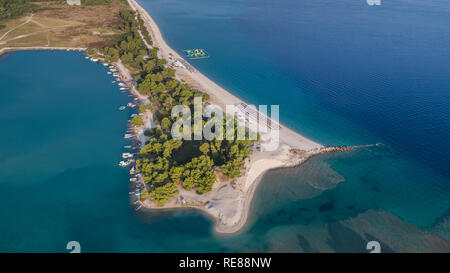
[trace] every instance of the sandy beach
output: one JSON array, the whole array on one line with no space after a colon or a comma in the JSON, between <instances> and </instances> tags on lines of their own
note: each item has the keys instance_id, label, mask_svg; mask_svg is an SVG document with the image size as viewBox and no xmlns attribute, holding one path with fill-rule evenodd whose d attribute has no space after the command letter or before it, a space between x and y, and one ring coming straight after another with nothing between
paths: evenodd
<instances>
[{"instance_id":1,"label":"sandy beach","mask_svg":"<svg viewBox=\"0 0 450 273\"><path fill-rule=\"evenodd\" d=\"M252 155L247 158L242 171L242 175L232 181L228 180L216 182L212 191L205 194L199 195L192 191L186 191L180 187L180 196L170 201L163 207L158 207L148 199L143 202L143 206L154 209L164 209L188 207L203 210L216 220L215 230L220 233L233 233L239 231L246 223L253 195L258 184L265 172L272 169L295 166L300 164L315 155L327 152L343 151L341 148L327 148L280 124L279 137L280 144L276 150L270 151L264 151L264 149L254 149ZM211 103L226 109L226 105L233 105L241 103L248 104L243 101L211 80L191 66L175 51L166 44L157 25L148 13L134 0L128 0L130 7L139 13L152 38L153 46L159 48L158 57L168 59L170 64L176 61L182 62L183 66L171 66L175 69L177 78L186 82L192 87L209 94ZM133 83L133 76L120 61L114 64L119 71L121 78L128 86L135 97L143 104L149 103L148 98L139 93ZM148 138L143 135L145 130L153 127L152 120L152 114L149 110L143 116L145 123L141 128L135 129L135 133L142 146ZM0 50L0 55L5 52L19 50L87 50L83 48L45 47L16 47L14 48L4 48Z\"/></svg>"},{"instance_id":2,"label":"sandy beach","mask_svg":"<svg viewBox=\"0 0 450 273\"><path fill-rule=\"evenodd\" d=\"M280 124L279 138L280 146L274 151L267 152L254 150L253 154L248 158L242 171L243 175L233 181L216 182L212 191L206 194L200 195L184 190L180 186L180 196L168 202L163 208L193 207L205 211L216 219L216 231L220 233L233 233L238 231L245 225L253 196L259 181L266 171L277 168L290 167L300 164L312 156L323 152L324 147ZM212 103L225 109L226 105L233 105L241 103L246 103L214 82L191 66L174 50L165 42L157 25L148 13L134 0L127 0L132 9L138 12L144 21L153 41L153 46L159 48L158 57L168 59L170 64L177 61L183 64L182 66L174 66L177 78L186 82L194 88L209 94ZM142 204L149 208L155 208L155 204L148 199ZM302 151L302 153L292 153L293 149Z\"/></svg>"},{"instance_id":3,"label":"sandy beach","mask_svg":"<svg viewBox=\"0 0 450 273\"><path fill-rule=\"evenodd\" d=\"M235 96L230 92L226 90L192 67L189 69L185 67L171 67L176 70L177 77L190 84L192 87L209 94L211 99L211 102L225 109L225 105L232 105L240 103L247 103ZM159 57L168 60L172 59L173 61L178 60L183 63L187 63L182 57L165 42L157 25L145 9L144 9L134 0L127 0L133 10L138 11L152 37L153 45L154 46L159 48ZM306 150L321 149L323 146L305 137L282 125L281 124L280 133L280 142L297 149Z\"/></svg>"},{"instance_id":4,"label":"sandy beach","mask_svg":"<svg viewBox=\"0 0 450 273\"><path fill-rule=\"evenodd\" d=\"M335 152L343 152L352 150L359 147L330 147L318 150L293 152L288 145L284 144L276 151L272 152L254 152L246 161L243 171L243 175L233 181L219 181L215 183L212 191L202 195L199 195L192 191L187 191L180 187L180 196L167 202L163 207L158 207L155 203L147 199L141 204L145 207L152 209L167 209L194 208L202 210L212 217L215 221L215 231L219 233L227 234L239 232L246 225L255 191L264 174L269 170L281 168L294 167L299 165L316 155Z\"/></svg>"}]
</instances>

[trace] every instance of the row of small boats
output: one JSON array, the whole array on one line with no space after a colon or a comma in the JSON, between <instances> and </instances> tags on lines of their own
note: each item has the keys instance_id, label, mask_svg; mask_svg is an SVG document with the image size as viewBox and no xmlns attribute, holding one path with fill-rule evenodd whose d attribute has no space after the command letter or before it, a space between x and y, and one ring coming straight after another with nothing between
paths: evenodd
<instances>
[{"instance_id":1,"label":"row of small boats","mask_svg":"<svg viewBox=\"0 0 450 273\"><path fill-rule=\"evenodd\" d=\"M129 88L122 80L119 73L118 69L115 67L106 63L102 65L109 68L108 75L112 75L115 79L112 83L114 84L117 83L121 91L129 90ZM135 162L134 158L134 154L126 152L127 153L122 153L123 160L119 162L119 167L127 167L134 164ZM124 111L127 107L132 108L136 107L136 104L130 102L125 106L120 106L119 109L120 111ZM128 133L124 135L124 139L129 139L135 137L135 134ZM135 167L133 165L130 170L130 176L134 176L136 173ZM137 177L131 177L129 181L134 183L138 182ZM88 57L85 58L95 62L99 62L99 59ZM141 190L138 189L134 192L137 196L141 194ZM125 148L130 149L134 148L130 145L128 145L123 147ZM131 117L137 116L134 113Z\"/></svg>"},{"instance_id":2,"label":"row of small boats","mask_svg":"<svg viewBox=\"0 0 450 273\"><path fill-rule=\"evenodd\" d=\"M126 167L132 164L133 162L134 164L134 159L129 159L126 161L120 161L119 164L120 167Z\"/></svg>"},{"instance_id":3,"label":"row of small boats","mask_svg":"<svg viewBox=\"0 0 450 273\"><path fill-rule=\"evenodd\" d=\"M113 84L117 83L121 91L129 90L129 87L121 80L119 72L117 68L113 66L106 63L103 63L104 66L109 68L108 75L112 75L116 80L112 81ZM119 162L119 167L127 167L131 165L135 162L134 158L134 154L127 152L122 154L123 160ZM120 111L124 111L127 107L132 108L136 107L136 104L130 102L125 106L120 106L119 109ZM97 63L97 62L101 61L99 59L86 56L85 58ZM137 173L133 165L130 170L130 176L133 176ZM129 139L134 137L134 134L127 133L124 136L125 139ZM129 181L135 183L138 182L137 177L131 177ZM137 196L141 195L141 191L139 188L133 193ZM125 148L130 149L134 148L130 145L128 145L123 147ZM134 114L130 117L133 117L137 114Z\"/></svg>"},{"instance_id":4,"label":"row of small boats","mask_svg":"<svg viewBox=\"0 0 450 273\"><path fill-rule=\"evenodd\" d=\"M126 107L132 108L136 107L136 104L134 104L130 102L125 106L121 106L120 105L119 110L122 111L126 109Z\"/></svg>"}]
</instances>

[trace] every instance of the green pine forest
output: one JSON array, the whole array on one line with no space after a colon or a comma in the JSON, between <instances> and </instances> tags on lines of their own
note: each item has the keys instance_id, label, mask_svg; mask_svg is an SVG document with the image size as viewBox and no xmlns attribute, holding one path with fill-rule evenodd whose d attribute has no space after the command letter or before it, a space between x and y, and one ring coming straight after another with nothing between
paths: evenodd
<instances>
[{"instance_id":1,"label":"green pine forest","mask_svg":"<svg viewBox=\"0 0 450 273\"><path fill-rule=\"evenodd\" d=\"M220 172L231 179L238 177L245 159L251 152L250 146L255 142L251 140L236 140L237 121L232 116L224 117L224 123L235 122L235 140L175 140L170 135L172 124L180 117L172 118L171 113L172 107L176 105L185 105L191 108L193 114L194 97L202 97L203 103L208 103L209 95L193 89L187 84L175 79L175 70L166 67L167 60L158 58L158 48L148 50L139 34L139 30L148 44L152 45L151 37L144 26L144 23L134 11L128 10L121 10L120 15L123 22L121 29L123 34L118 37L114 46L88 50L89 55L101 56L108 62L115 62L120 59L134 74L138 91L149 98L150 104L140 106L141 113L147 110L153 111L154 122L159 125L158 128L146 131L145 135L151 137L137 157L136 164L137 172L142 174L144 181L149 187L141 193L141 199L150 198L160 206L179 193L178 188L180 186L187 190L195 190L199 195L210 191L217 178L216 173ZM131 120L132 126L141 126L143 121L141 116L136 116ZM204 117L203 124L208 121ZM250 135L247 128L246 135Z\"/></svg>"}]
</instances>

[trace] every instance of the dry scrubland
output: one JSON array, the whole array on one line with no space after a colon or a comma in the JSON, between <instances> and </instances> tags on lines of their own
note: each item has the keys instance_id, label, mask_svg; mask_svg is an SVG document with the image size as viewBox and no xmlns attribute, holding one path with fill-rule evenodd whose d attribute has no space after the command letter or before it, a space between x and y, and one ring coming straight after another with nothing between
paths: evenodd
<instances>
[{"instance_id":1,"label":"dry scrubland","mask_svg":"<svg viewBox=\"0 0 450 273\"><path fill-rule=\"evenodd\" d=\"M2 48L21 47L68 47L77 48L102 47L106 45L112 45L114 38L119 32L118 27L120 23L119 10L125 6L125 4L117 0L110 4L85 7L77 6L71 6L62 3L40 2L36 3L41 7L46 8L33 14L29 14L20 18L4 21L0 23L6 26L0 30L0 51Z\"/></svg>"}]
</instances>

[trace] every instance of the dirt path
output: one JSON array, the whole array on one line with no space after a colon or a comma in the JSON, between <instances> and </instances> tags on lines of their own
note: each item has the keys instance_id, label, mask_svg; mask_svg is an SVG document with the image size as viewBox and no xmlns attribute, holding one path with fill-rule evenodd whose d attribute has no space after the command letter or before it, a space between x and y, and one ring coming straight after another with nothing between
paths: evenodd
<instances>
[{"instance_id":1,"label":"dirt path","mask_svg":"<svg viewBox=\"0 0 450 273\"><path fill-rule=\"evenodd\" d=\"M33 14L26 20L27 21L15 27L8 31L0 37L0 41L1 41L11 32L27 24L32 21L32 19L34 15Z\"/></svg>"}]
</instances>

